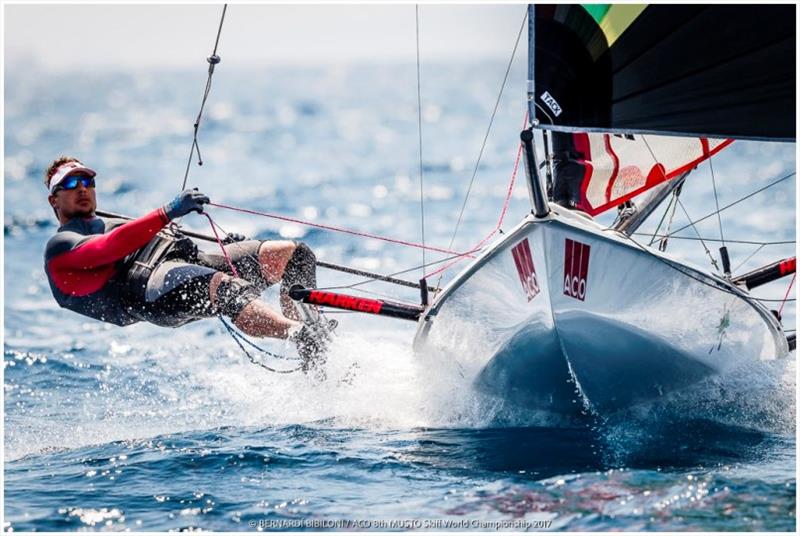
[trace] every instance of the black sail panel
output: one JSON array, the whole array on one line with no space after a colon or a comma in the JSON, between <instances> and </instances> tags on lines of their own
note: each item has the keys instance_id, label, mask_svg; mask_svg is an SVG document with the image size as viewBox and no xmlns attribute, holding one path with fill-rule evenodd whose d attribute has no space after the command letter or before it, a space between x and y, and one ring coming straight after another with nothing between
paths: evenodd
<instances>
[{"instance_id":1,"label":"black sail panel","mask_svg":"<svg viewBox=\"0 0 800 536\"><path fill-rule=\"evenodd\" d=\"M724 137L742 139L795 140L795 5L625 5L538 5L531 7L531 52L530 71L535 74L530 88L531 110L543 128L570 131L594 131Z\"/></svg>"}]
</instances>

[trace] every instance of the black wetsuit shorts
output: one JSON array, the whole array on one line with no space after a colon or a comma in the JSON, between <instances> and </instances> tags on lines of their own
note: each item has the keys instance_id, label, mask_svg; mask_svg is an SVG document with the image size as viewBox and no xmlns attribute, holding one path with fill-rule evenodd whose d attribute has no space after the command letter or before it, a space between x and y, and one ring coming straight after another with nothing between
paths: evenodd
<instances>
[{"instance_id":1,"label":"black wetsuit shorts","mask_svg":"<svg viewBox=\"0 0 800 536\"><path fill-rule=\"evenodd\" d=\"M210 302L210 284L213 276L218 272L233 275L231 268L222 253L211 253L197 251L185 258L177 258L169 257L155 267L147 280L146 288L135 297L138 306L135 315L140 319L163 327L176 327L192 321L215 316L221 311ZM238 285L249 290L251 296L259 294L272 284L262 276L258 255L262 241L249 240L226 245L225 247L239 276Z\"/></svg>"}]
</instances>

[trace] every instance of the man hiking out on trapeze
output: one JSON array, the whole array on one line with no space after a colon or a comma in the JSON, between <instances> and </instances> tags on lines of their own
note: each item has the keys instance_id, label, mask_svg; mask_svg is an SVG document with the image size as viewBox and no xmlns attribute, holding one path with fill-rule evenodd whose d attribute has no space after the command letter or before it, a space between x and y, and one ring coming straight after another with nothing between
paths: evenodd
<instances>
[{"instance_id":1,"label":"man hiking out on trapeze","mask_svg":"<svg viewBox=\"0 0 800 536\"><path fill-rule=\"evenodd\" d=\"M316 264L314 254L306 244L289 241L269 241L247 240L236 234L226 238L228 255L239 276L235 278L225 255L201 252L195 243L180 233L170 222L193 211L201 213L209 198L196 190L185 190L168 204L132 221L113 218L102 219L96 216L95 172L73 157L61 157L53 162L45 172L44 182L49 191L48 199L61 225L45 247L45 268L53 295L60 306L89 317L121 326L143 321L166 327L177 327L192 321L221 314L229 317L240 330L251 336L294 340L306 371L324 357L324 342L302 323L287 291L296 283L312 289L316 286ZM272 309L260 299L261 291L279 282L281 313Z\"/></svg>"}]
</instances>

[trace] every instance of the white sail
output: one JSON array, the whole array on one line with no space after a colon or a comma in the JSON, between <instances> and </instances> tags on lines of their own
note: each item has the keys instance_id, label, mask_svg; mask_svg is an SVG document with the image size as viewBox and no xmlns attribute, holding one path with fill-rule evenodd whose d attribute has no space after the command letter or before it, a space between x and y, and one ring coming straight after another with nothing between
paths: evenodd
<instances>
[{"instance_id":1,"label":"white sail","mask_svg":"<svg viewBox=\"0 0 800 536\"><path fill-rule=\"evenodd\" d=\"M601 134L573 133L573 140L576 152L583 156L576 161L584 166L584 176L581 186L581 196L578 208L594 216L618 205L655 186L673 178L691 169L729 145L733 140L646 135L628 136Z\"/></svg>"}]
</instances>

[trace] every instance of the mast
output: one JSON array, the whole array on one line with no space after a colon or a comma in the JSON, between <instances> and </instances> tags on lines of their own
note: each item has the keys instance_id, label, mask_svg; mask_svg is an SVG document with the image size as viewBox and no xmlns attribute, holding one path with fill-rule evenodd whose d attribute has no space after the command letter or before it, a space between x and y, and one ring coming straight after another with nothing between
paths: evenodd
<instances>
[{"instance_id":1,"label":"mast","mask_svg":"<svg viewBox=\"0 0 800 536\"><path fill-rule=\"evenodd\" d=\"M545 153L545 159L544 159L546 175L546 191L548 199L552 199L552 195L554 182L553 157L551 141L550 131L546 130L542 130L544 151Z\"/></svg>"},{"instance_id":2,"label":"mast","mask_svg":"<svg viewBox=\"0 0 800 536\"><path fill-rule=\"evenodd\" d=\"M520 136L523 144L523 151L525 159L525 167L529 196L532 212L537 218L542 218L548 215L550 211L546 192L542 184L538 171L533 140L533 131L531 128L523 130Z\"/></svg>"},{"instance_id":3,"label":"mast","mask_svg":"<svg viewBox=\"0 0 800 536\"><path fill-rule=\"evenodd\" d=\"M525 159L525 167L529 197L531 204L532 213L538 218L542 218L548 215L550 211L546 193L539 175L533 139L533 127L538 125L538 121L532 118L536 118L535 109L534 78L535 70L535 54L528 53L528 70L527 97L529 108L529 116L531 120L531 127L521 132L520 137L523 144L523 151ZM531 50L535 42L535 9L531 3L528 7L528 26L529 50Z\"/></svg>"}]
</instances>

